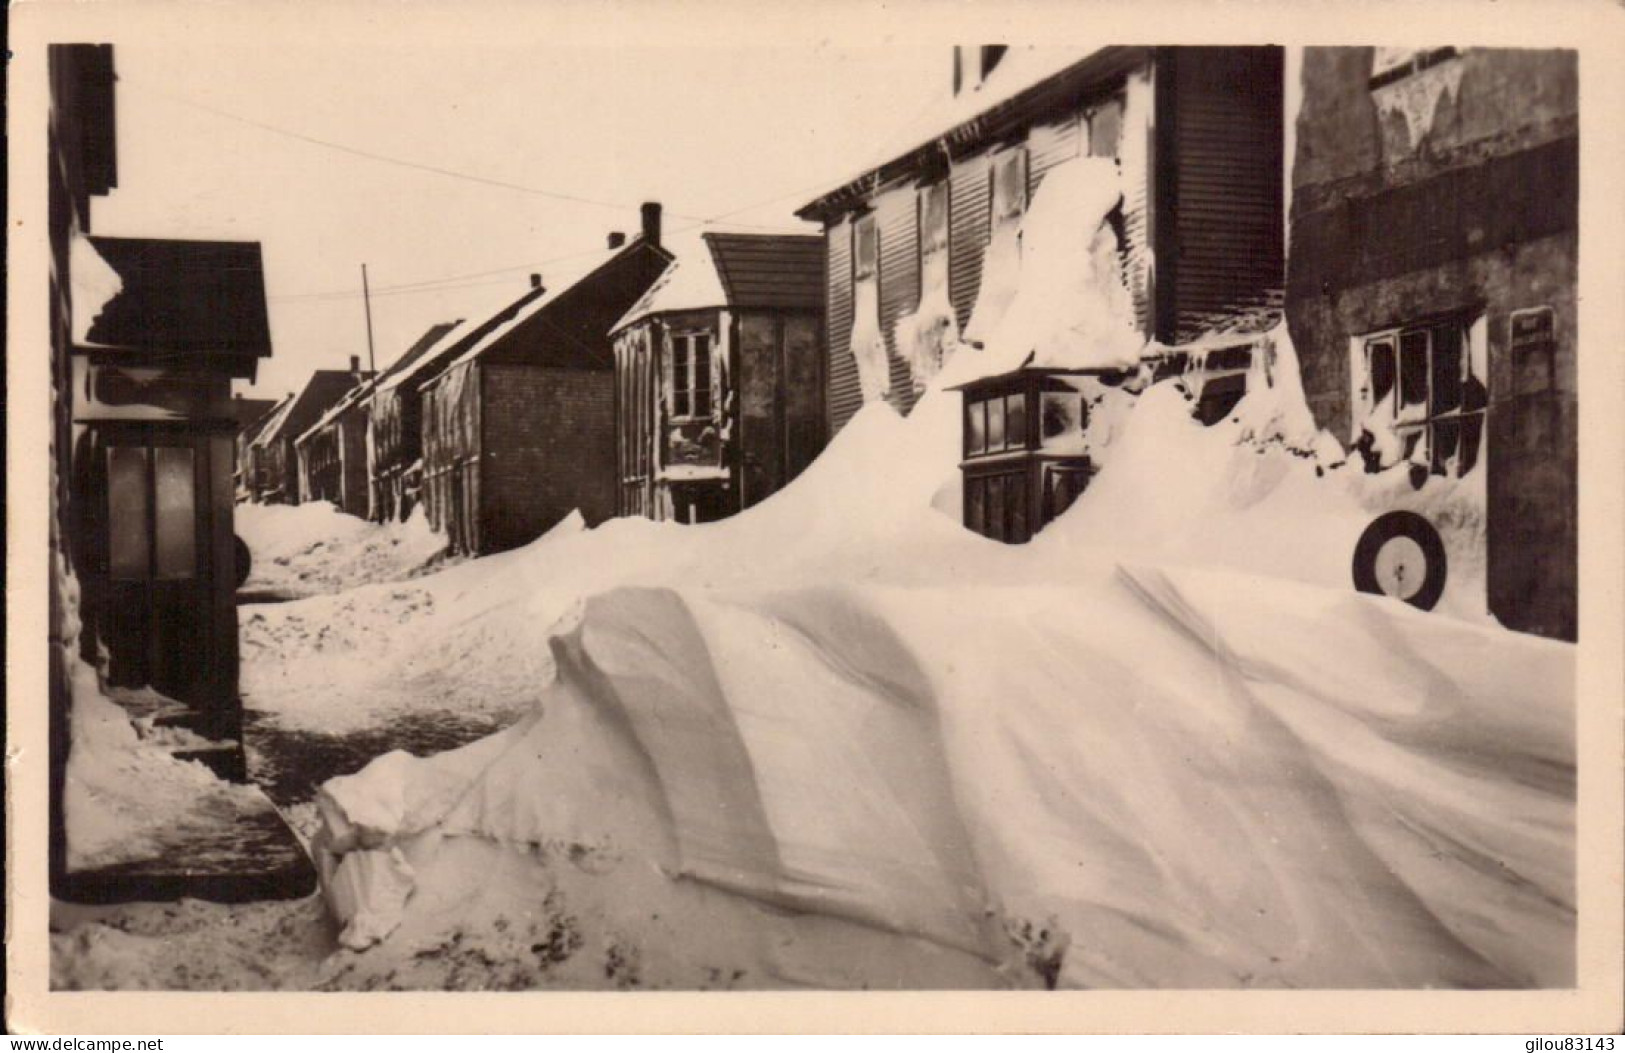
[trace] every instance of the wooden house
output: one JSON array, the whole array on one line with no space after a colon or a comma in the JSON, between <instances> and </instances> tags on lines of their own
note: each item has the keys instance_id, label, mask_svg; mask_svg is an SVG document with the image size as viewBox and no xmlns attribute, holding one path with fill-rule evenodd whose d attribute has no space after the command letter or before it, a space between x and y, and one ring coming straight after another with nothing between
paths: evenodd
<instances>
[{"instance_id":1,"label":"wooden house","mask_svg":"<svg viewBox=\"0 0 1625 1053\"><path fill-rule=\"evenodd\" d=\"M65 793L75 748L74 719L91 697L164 699L154 719L193 731L179 756L204 762L227 778L245 778L235 596L238 567L234 533L233 444L242 410L231 397L232 381L252 380L271 349L260 244L112 237L92 233L92 203L118 185L113 49L108 45L72 44L48 47L48 185L44 224L49 245L49 320L52 414L49 504L49 878L52 897L75 902L165 898L182 895L235 899L266 888L271 896L304 896L315 886L311 865L267 802L268 829L214 831L216 844L254 842L254 859L223 873L218 859L186 849L204 837L178 838L150 856L98 867L73 860Z\"/></svg>"},{"instance_id":2,"label":"wooden house","mask_svg":"<svg viewBox=\"0 0 1625 1053\"><path fill-rule=\"evenodd\" d=\"M1210 359L1170 350L1246 318L1259 330L1279 317L1283 291L1283 51L1275 47L1010 48L991 46L956 50L951 91L874 164L802 207L797 215L823 224L826 242L827 419L833 434L866 402L883 397L906 412L934 374L945 340L901 342L903 332L920 333L922 319L972 343L984 342L977 312L1014 296L1021 268L1023 219L1051 170L1076 158L1104 158L1115 162L1122 194L1105 218L1115 236L1120 275L1135 324L1167 372ZM1041 411L1060 396L1054 371L1043 376L994 378L965 393L965 512L970 528L1005 541L1025 541L1071 501L1091 474L1086 455L1053 457L1038 431ZM1247 350L1239 367L1228 361L1218 383L1204 385L1206 418L1218 417L1239 395ZM991 428L994 404L1027 430L1001 434L996 449L974 435L972 416ZM1078 239L1092 239L1101 217L1077 216Z\"/></svg>"},{"instance_id":3,"label":"wooden house","mask_svg":"<svg viewBox=\"0 0 1625 1053\"><path fill-rule=\"evenodd\" d=\"M451 322L434 324L388 367L358 383L295 440L301 501L321 500L333 503L340 511L362 518L370 517L373 499L371 480L372 461L369 454L370 410L377 389L420 362L423 357L461 323Z\"/></svg>"},{"instance_id":4,"label":"wooden house","mask_svg":"<svg viewBox=\"0 0 1625 1053\"><path fill-rule=\"evenodd\" d=\"M1505 626L1569 640L1577 638L1577 481L1578 71L1573 50L1305 48L1290 224L1291 269L1286 312L1311 409L1319 425L1348 442L1371 471L1407 464L1420 495L1461 481L1482 487L1486 606Z\"/></svg>"},{"instance_id":5,"label":"wooden house","mask_svg":"<svg viewBox=\"0 0 1625 1053\"><path fill-rule=\"evenodd\" d=\"M669 247L676 259L650 290L616 325L614 333L617 427L618 514L692 522L711 521L753 505L794 479L823 448L825 433L823 394L823 242L817 235L706 233Z\"/></svg>"},{"instance_id":6,"label":"wooden house","mask_svg":"<svg viewBox=\"0 0 1625 1053\"><path fill-rule=\"evenodd\" d=\"M660 206L644 205L642 235L625 244L612 234L609 248L582 278L532 301L469 348L425 390L423 414L424 484L431 525L444 532L453 551L481 555L526 544L578 508L590 526L615 513L615 371L609 331L668 267L672 257L660 247Z\"/></svg>"},{"instance_id":7,"label":"wooden house","mask_svg":"<svg viewBox=\"0 0 1625 1053\"><path fill-rule=\"evenodd\" d=\"M368 482L366 452L366 417L364 401L374 381L369 379L355 385L294 441L297 463L300 502L327 501L346 514L365 518L368 511Z\"/></svg>"},{"instance_id":8,"label":"wooden house","mask_svg":"<svg viewBox=\"0 0 1625 1053\"><path fill-rule=\"evenodd\" d=\"M803 206L797 215L823 224L826 241L827 413L831 434L851 418L869 394L909 409L921 386L895 339L898 320L933 301L946 301L961 333L970 322L985 275L1019 257L1019 221L1049 170L1075 157L1114 158L1122 172L1123 198L1113 220L1133 309L1144 335L1168 346L1200 335L1242 310L1279 305L1284 281L1282 199L1282 50L1274 47L1111 47L1095 49L982 47L956 50L951 93L921 117L879 162Z\"/></svg>"},{"instance_id":9,"label":"wooden house","mask_svg":"<svg viewBox=\"0 0 1625 1053\"><path fill-rule=\"evenodd\" d=\"M432 328L377 381L366 401L367 423L366 443L369 486L369 518L378 522L407 518L421 497L424 446L423 390L474 344L515 317L519 311L546 293L540 274L531 274L526 292L476 324L469 325L464 318Z\"/></svg>"},{"instance_id":10,"label":"wooden house","mask_svg":"<svg viewBox=\"0 0 1625 1053\"><path fill-rule=\"evenodd\" d=\"M299 461L296 441L332 407L354 388L373 374L360 370L358 357L351 356L351 370L316 370L298 392L291 393L283 406L249 443L249 459L253 473L252 499L260 503L299 504L302 498L299 482Z\"/></svg>"},{"instance_id":11,"label":"wooden house","mask_svg":"<svg viewBox=\"0 0 1625 1053\"><path fill-rule=\"evenodd\" d=\"M274 399L246 399L239 396L233 396L233 415L239 424L234 440L234 492L238 503L248 499L247 481L249 476L247 464L248 444L281 405L281 401Z\"/></svg>"}]
</instances>

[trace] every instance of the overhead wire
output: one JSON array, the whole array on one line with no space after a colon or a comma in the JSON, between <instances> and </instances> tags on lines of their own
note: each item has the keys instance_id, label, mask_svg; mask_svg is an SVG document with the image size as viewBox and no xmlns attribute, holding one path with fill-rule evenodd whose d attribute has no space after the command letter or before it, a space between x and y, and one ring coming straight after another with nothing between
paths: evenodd
<instances>
[{"instance_id":1,"label":"overhead wire","mask_svg":"<svg viewBox=\"0 0 1625 1053\"><path fill-rule=\"evenodd\" d=\"M636 210L638 206L512 182L390 155L291 129L148 86L120 77L120 87L134 87L138 91L277 135L373 161L569 203L626 212ZM445 292L505 283L497 277L596 254L602 249L590 249L498 268L379 286L371 290L371 297ZM774 203L816 191L828 182L824 181L804 189L797 189L706 217L669 210L666 215L689 222L668 232L676 235L714 224ZM267 298L274 303L337 302L362 298L363 292L350 287L276 295ZM777 230L781 225L739 223L738 226Z\"/></svg>"}]
</instances>

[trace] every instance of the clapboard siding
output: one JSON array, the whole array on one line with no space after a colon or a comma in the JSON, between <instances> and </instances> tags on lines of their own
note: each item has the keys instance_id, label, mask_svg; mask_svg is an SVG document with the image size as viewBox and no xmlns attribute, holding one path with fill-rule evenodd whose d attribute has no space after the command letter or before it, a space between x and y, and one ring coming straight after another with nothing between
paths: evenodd
<instances>
[{"instance_id":1,"label":"clapboard siding","mask_svg":"<svg viewBox=\"0 0 1625 1053\"><path fill-rule=\"evenodd\" d=\"M1278 296L1283 282L1281 96L1282 54L1279 49L1178 48L1160 80L1159 90L1173 92L1170 142L1162 155L1172 162L1168 188L1170 236L1175 255L1168 319L1178 339L1197 337L1212 318L1237 308L1258 305Z\"/></svg>"},{"instance_id":2,"label":"clapboard siding","mask_svg":"<svg viewBox=\"0 0 1625 1053\"><path fill-rule=\"evenodd\" d=\"M950 294L961 330L967 325L979 290L983 254L989 241L990 199L988 155L983 153L955 163L950 172Z\"/></svg>"},{"instance_id":3,"label":"clapboard siding","mask_svg":"<svg viewBox=\"0 0 1625 1053\"><path fill-rule=\"evenodd\" d=\"M879 287L880 321L889 355L890 390L888 400L903 413L912 407L914 398L908 364L898 355L893 331L897 319L913 311L918 303L920 283L918 241L917 191L911 184L886 191L877 201L877 220L879 231Z\"/></svg>"},{"instance_id":4,"label":"clapboard siding","mask_svg":"<svg viewBox=\"0 0 1625 1053\"><path fill-rule=\"evenodd\" d=\"M852 260L851 255L852 226L848 219L826 226L826 259L827 293L826 306L827 408L830 436L834 435L861 407L862 398L856 364L849 350L853 319Z\"/></svg>"}]
</instances>

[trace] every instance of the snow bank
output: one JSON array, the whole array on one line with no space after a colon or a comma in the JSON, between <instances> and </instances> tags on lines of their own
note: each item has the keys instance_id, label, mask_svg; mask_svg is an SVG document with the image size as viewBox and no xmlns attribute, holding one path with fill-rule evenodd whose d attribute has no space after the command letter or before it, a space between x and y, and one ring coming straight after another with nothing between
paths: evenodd
<instances>
[{"instance_id":1,"label":"snow bank","mask_svg":"<svg viewBox=\"0 0 1625 1053\"><path fill-rule=\"evenodd\" d=\"M265 812L270 806L257 788L224 782L200 762L177 760L163 745L142 738L124 710L103 695L94 670L75 657L72 661L71 743L63 793L68 868L72 870L92 869L162 858L178 844L185 845L193 829L214 830L238 817Z\"/></svg>"},{"instance_id":2,"label":"snow bank","mask_svg":"<svg viewBox=\"0 0 1625 1053\"><path fill-rule=\"evenodd\" d=\"M298 596L340 591L371 583L404 577L444 551L446 541L430 528L420 507L407 521L378 524L340 512L328 502L309 502L298 505L242 503L235 510L236 531L249 547L253 563L245 588Z\"/></svg>"},{"instance_id":3,"label":"snow bank","mask_svg":"<svg viewBox=\"0 0 1625 1053\"><path fill-rule=\"evenodd\" d=\"M361 947L406 924L415 941L457 917L465 940L497 939L446 910L448 884L464 885L495 846L589 846L603 873L655 871L664 876L647 908L668 926L620 922L621 943L679 960L690 883L754 905L740 921L778 910L791 943L827 924L864 928L885 947L926 945L985 984L1035 983L1045 976L1075 986L1557 986L1572 980L1572 736L1570 719L1571 653L1566 647L1438 619L1371 597L1166 570L1102 568L1068 588L806 589L708 593L630 588L594 598L552 642L560 675L531 716L501 736L426 762L396 757L326 790L328 871L387 869L370 900L329 883L349 943ZM733 948L763 984L800 982L769 948ZM827 960L815 982L856 986L865 963ZM389 937L363 960L374 970L410 950ZM538 848L532 880L546 889L558 864Z\"/></svg>"},{"instance_id":4,"label":"snow bank","mask_svg":"<svg viewBox=\"0 0 1625 1053\"><path fill-rule=\"evenodd\" d=\"M1395 480L1324 465L1295 408L1290 344L1256 367L1265 377L1229 419L1204 429L1176 382L1103 396L1092 420L1105 468L1071 511L1023 549L985 542L931 508L943 480L956 480L958 397L933 389L906 421L883 405L866 406L794 486L729 521L686 528L637 520L563 530L521 551L460 566L416 583L433 596L437 631L413 627L398 646L482 683L524 660L532 704L504 733L426 761L395 754L322 791L324 871L329 905L343 924L353 982L410 971L425 987L447 982L418 953L452 938L469 953L511 963L513 917L560 925L616 962L639 960L643 985L712 986L714 969L747 986L1022 986L1555 986L1573 978L1572 648L1354 593L1348 584L1353 541ZM604 985L574 958L546 965L550 985Z\"/></svg>"}]
</instances>

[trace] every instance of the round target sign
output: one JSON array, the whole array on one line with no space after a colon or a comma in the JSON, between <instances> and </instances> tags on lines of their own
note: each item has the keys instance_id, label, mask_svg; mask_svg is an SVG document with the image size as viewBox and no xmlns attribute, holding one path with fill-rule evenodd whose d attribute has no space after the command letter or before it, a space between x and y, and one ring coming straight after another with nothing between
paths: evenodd
<instances>
[{"instance_id":1,"label":"round target sign","mask_svg":"<svg viewBox=\"0 0 1625 1053\"><path fill-rule=\"evenodd\" d=\"M1356 547L1353 566L1354 584L1360 591L1394 597L1424 610L1431 610L1442 596L1447 574L1446 552L1439 534L1424 517L1409 511L1394 511L1379 517L1366 528Z\"/></svg>"}]
</instances>

